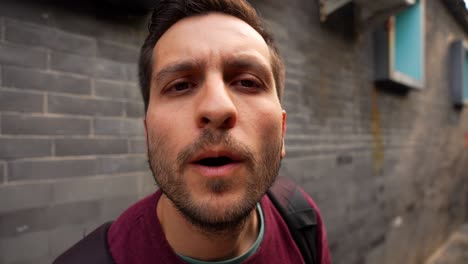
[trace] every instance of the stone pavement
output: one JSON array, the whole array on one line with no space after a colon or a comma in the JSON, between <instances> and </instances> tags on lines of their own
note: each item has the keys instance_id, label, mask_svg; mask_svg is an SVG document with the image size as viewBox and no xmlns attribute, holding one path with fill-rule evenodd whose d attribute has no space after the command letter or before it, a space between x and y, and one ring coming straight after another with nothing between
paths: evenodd
<instances>
[{"instance_id":1,"label":"stone pavement","mask_svg":"<svg viewBox=\"0 0 468 264\"><path fill-rule=\"evenodd\" d=\"M444 245L431 256L425 264L468 264L468 224L465 224L457 231L453 234L451 236Z\"/></svg>"}]
</instances>

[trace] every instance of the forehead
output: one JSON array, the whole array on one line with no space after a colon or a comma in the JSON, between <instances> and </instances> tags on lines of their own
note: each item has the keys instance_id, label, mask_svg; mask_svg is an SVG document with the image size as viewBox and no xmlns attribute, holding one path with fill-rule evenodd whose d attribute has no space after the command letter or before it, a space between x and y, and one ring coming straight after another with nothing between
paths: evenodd
<instances>
[{"instance_id":1,"label":"forehead","mask_svg":"<svg viewBox=\"0 0 468 264\"><path fill-rule=\"evenodd\" d=\"M209 14L194 16L182 19L176 23L165 32L156 44L153 53L153 70L157 70L166 65L186 59L195 60L200 60L213 62L242 55L247 56L269 65L271 60L268 46L260 34L248 24L241 20L235 17L218 13L209 13Z\"/></svg>"}]
</instances>

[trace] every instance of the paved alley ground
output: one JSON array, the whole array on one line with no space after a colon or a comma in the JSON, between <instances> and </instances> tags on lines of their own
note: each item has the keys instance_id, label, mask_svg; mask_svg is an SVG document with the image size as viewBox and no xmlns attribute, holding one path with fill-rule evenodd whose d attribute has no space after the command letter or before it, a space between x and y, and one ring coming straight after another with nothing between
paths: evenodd
<instances>
[{"instance_id":1,"label":"paved alley ground","mask_svg":"<svg viewBox=\"0 0 468 264\"><path fill-rule=\"evenodd\" d=\"M451 235L447 242L425 263L427 264L468 264L468 224L464 224L458 231Z\"/></svg>"}]
</instances>

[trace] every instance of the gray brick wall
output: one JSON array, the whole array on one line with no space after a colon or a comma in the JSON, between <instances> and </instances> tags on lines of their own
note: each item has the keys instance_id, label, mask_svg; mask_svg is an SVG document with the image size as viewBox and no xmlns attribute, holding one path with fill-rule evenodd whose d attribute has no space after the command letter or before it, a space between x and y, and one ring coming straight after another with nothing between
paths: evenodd
<instances>
[{"instance_id":1,"label":"gray brick wall","mask_svg":"<svg viewBox=\"0 0 468 264\"><path fill-rule=\"evenodd\" d=\"M286 145L287 154L280 173L293 178L317 201L325 220L334 263L420 263L436 249L460 223L468 219L468 156L463 137L468 130L468 113L466 109L456 110L450 104L448 65L448 47L452 39L468 37L440 1L426 1L426 88L399 95L375 88L372 82L373 64L371 31L354 37L320 24L318 14L318 1L252 0L276 36L287 67L286 89L283 104L288 113ZM116 217L130 204L156 188L147 168L142 118L144 112L137 84L136 60L145 27L140 20L106 20L91 13L23 0L0 2L0 263L50 263L52 259L100 223ZM29 248L27 255L21 248Z\"/></svg>"},{"instance_id":2,"label":"gray brick wall","mask_svg":"<svg viewBox=\"0 0 468 264\"><path fill-rule=\"evenodd\" d=\"M149 173L145 155L141 97L136 81L136 62L142 37L135 26L129 27L126 21L117 23L99 19L91 11L75 12L73 8L58 7L46 3L36 4L32 1L1 1L0 6L0 263L47 263L99 224L117 217L126 207L156 188Z\"/></svg>"},{"instance_id":3,"label":"gray brick wall","mask_svg":"<svg viewBox=\"0 0 468 264\"><path fill-rule=\"evenodd\" d=\"M464 134L468 132L468 109L455 110L450 103L448 49L451 41L457 38L467 39L467 35L440 1L426 1L425 65L426 87L420 91L412 90L402 95L375 88L372 81L373 71L373 49L371 32L363 32L355 37L320 24L318 14L318 1L278 1L252 0L253 4L259 9L280 42L280 49L286 60L287 78L284 106L288 113L288 125L286 141L286 156L280 173L295 178L317 202L325 219L334 263L422 263L447 237L455 228L468 219L467 195L468 191L468 149L464 147Z\"/></svg>"}]
</instances>

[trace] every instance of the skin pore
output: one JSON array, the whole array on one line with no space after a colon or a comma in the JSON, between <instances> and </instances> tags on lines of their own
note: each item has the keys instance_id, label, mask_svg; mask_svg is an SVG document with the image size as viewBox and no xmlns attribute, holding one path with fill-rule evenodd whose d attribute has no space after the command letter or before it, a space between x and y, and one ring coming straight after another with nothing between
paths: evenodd
<instances>
[{"instance_id":1,"label":"skin pore","mask_svg":"<svg viewBox=\"0 0 468 264\"><path fill-rule=\"evenodd\" d=\"M246 23L234 17L216 13L211 13L182 19L167 30L157 43L153 52L153 74L149 105L145 121L150 166L155 178L163 193L157 205L156 215L160 221L167 240L175 252L197 259L208 261L228 259L245 253L258 237L259 219L255 206L275 179L282 159L285 155L283 142L286 128L286 114L282 109L278 98L271 67L270 51L262 37ZM199 160L223 156L229 157L230 163L217 167L207 166Z\"/></svg>"}]
</instances>

